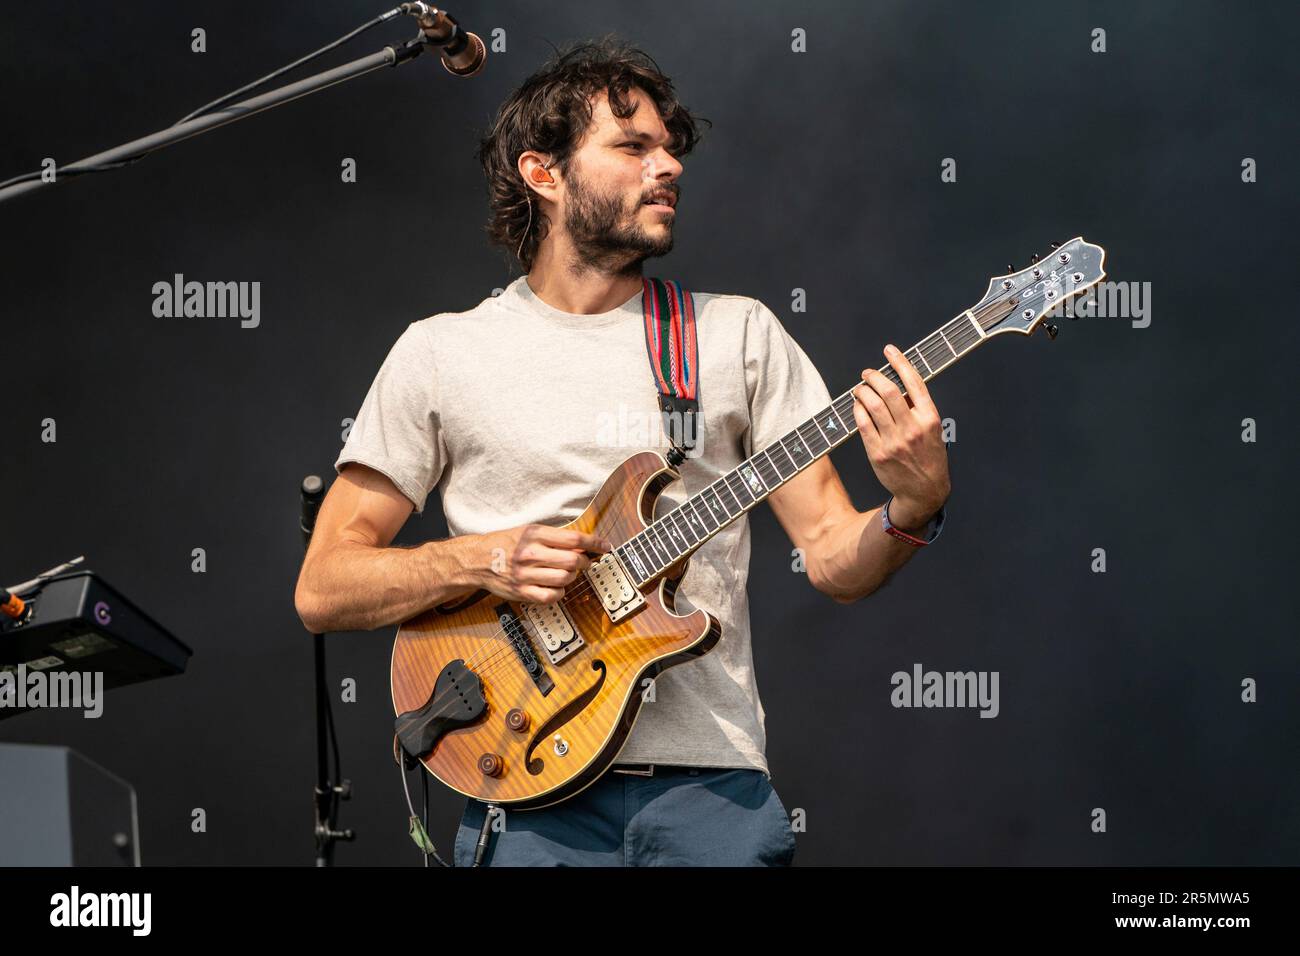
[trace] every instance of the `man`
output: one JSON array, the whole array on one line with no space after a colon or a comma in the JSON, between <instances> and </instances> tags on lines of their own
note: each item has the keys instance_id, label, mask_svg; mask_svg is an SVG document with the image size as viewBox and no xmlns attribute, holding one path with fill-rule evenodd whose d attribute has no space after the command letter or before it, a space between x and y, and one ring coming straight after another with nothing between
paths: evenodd
<instances>
[{"instance_id":1,"label":"man","mask_svg":"<svg viewBox=\"0 0 1300 956\"><path fill-rule=\"evenodd\" d=\"M697 121L677 100L671 83L646 54L608 39L561 54L505 101L478 154L488 177L492 239L517 256L526 274L467 313L435 315L407 327L382 365L335 466L339 474L321 508L296 591L297 611L311 632L393 627L455 596L482 588L515 602L552 603L612 542L555 527L577 517L615 466L647 446L665 446L644 338L641 301L643 261L671 250L683 157L698 141ZM611 773L556 807L511 813L504 831L493 835L488 864L718 865L787 864L795 849L789 819L769 781L763 715L752 668L746 583L750 544L747 520L742 516L699 548L682 583L678 606L707 608L721 619L724 637L709 654L661 673ZM703 425L700 441L668 496L691 495L831 402L819 373L769 309L750 297L695 293ZM909 389L907 398L876 369L865 370L853 411L871 467L891 496L891 524L922 542L936 534L950 486L939 415L913 366L892 346L884 353ZM769 496L778 520L805 558L809 583L838 602L851 603L880 587L918 548L886 532L879 511L855 510L829 457L824 457ZM437 486L452 537L413 548L390 547L396 532ZM468 862L484 816L484 805L469 801L456 842L456 860Z\"/></svg>"}]
</instances>

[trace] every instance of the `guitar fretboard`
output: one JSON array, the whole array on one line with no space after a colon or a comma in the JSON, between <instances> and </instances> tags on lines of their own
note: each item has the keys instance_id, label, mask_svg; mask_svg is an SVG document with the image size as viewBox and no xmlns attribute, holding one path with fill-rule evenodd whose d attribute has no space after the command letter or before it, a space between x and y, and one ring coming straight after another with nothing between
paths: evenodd
<instances>
[{"instance_id":1,"label":"guitar fretboard","mask_svg":"<svg viewBox=\"0 0 1300 956\"><path fill-rule=\"evenodd\" d=\"M831 404L688 499L613 550L639 587L654 579L753 507L816 460L836 448L857 430L853 409L855 399L850 389L833 400ZM986 331L1001 318L1001 308L980 316L969 309L903 353L926 382L986 340ZM906 387L890 364L879 370L906 395Z\"/></svg>"}]
</instances>

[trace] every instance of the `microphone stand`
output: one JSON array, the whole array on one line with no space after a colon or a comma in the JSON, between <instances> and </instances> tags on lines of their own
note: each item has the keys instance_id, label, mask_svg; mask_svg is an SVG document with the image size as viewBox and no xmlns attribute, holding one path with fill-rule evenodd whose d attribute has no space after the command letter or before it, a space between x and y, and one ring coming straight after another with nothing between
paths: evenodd
<instances>
[{"instance_id":1,"label":"microphone stand","mask_svg":"<svg viewBox=\"0 0 1300 956\"><path fill-rule=\"evenodd\" d=\"M63 177L125 165L150 153L178 142L384 67L394 67L413 59L422 53L426 45L440 45L423 32L419 37L398 45L391 45L378 52L335 68L180 123L163 130L57 168L54 182L38 179L16 183L0 189L0 202L54 184Z\"/></svg>"},{"instance_id":2,"label":"microphone stand","mask_svg":"<svg viewBox=\"0 0 1300 956\"><path fill-rule=\"evenodd\" d=\"M355 833L352 829L336 830L340 802L351 798L351 781L344 779L335 784L330 778L329 756L332 747L335 772L341 777L342 773L332 715L326 671L325 634L313 634L317 768L317 781L314 790L315 820L313 830L316 852L315 867L333 866L335 844L339 841L354 841ZM320 477L310 474L301 483L300 528L305 549L309 546L317 515L324 493L324 486Z\"/></svg>"}]
</instances>

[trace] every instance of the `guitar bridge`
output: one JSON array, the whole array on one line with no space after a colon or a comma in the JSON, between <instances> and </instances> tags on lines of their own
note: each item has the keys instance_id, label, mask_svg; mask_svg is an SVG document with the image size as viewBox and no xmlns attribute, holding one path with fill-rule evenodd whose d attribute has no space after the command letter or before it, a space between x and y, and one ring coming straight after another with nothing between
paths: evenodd
<instances>
[{"instance_id":1,"label":"guitar bridge","mask_svg":"<svg viewBox=\"0 0 1300 956\"><path fill-rule=\"evenodd\" d=\"M644 605L645 598L634 585L621 564L612 552L608 552L590 566L585 573L602 603L604 609L611 622L616 623Z\"/></svg>"}]
</instances>

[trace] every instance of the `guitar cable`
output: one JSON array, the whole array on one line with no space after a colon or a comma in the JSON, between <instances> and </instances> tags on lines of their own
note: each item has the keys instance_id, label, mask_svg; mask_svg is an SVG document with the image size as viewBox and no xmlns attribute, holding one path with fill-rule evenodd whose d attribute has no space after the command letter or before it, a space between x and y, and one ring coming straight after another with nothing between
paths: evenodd
<instances>
[{"instance_id":1,"label":"guitar cable","mask_svg":"<svg viewBox=\"0 0 1300 956\"><path fill-rule=\"evenodd\" d=\"M422 821L426 835L427 835L429 823L429 797L428 774L421 774L422 784ZM428 868L429 855L424 855L424 867ZM454 857L451 865L454 865Z\"/></svg>"},{"instance_id":2,"label":"guitar cable","mask_svg":"<svg viewBox=\"0 0 1300 956\"><path fill-rule=\"evenodd\" d=\"M423 788L423 821L415 812L409 788L408 765L409 756L403 748L399 753L397 739L394 738L395 756L398 763L409 813L409 834L422 853L423 865L428 868L430 856L442 867L451 868L455 863L450 864L443 859L428 835L428 773L421 773ZM412 761L417 766L421 766L417 761Z\"/></svg>"},{"instance_id":3,"label":"guitar cable","mask_svg":"<svg viewBox=\"0 0 1300 956\"><path fill-rule=\"evenodd\" d=\"M394 755L398 763L409 813L409 830L410 836L422 853L423 864L427 869L431 856L441 867L452 868L456 865L454 861L449 863L441 857L428 834L429 814L429 786L427 773L421 773L422 791L422 815L416 816L409 788L408 771L413 766L421 766L418 760L411 759L395 738ZM489 802L486 806L484 821L475 845L475 851L471 867L480 867L490 844L492 824L497 814L503 812L499 806Z\"/></svg>"},{"instance_id":4,"label":"guitar cable","mask_svg":"<svg viewBox=\"0 0 1300 956\"><path fill-rule=\"evenodd\" d=\"M472 867L479 867L486 853L491 837L491 827L497 813L502 811L494 803L487 803L484 820L476 845Z\"/></svg>"}]
</instances>

